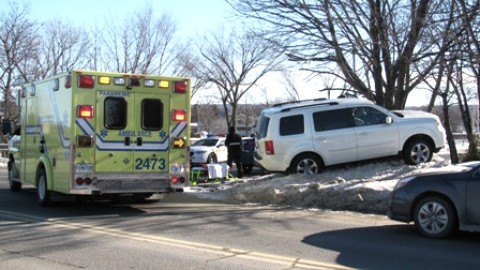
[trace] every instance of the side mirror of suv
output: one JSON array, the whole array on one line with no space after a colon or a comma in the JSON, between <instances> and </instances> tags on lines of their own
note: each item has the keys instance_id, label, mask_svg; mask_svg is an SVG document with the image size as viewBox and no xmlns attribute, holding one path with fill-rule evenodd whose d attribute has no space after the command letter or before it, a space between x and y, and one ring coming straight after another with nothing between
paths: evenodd
<instances>
[{"instance_id":1,"label":"side mirror of suv","mask_svg":"<svg viewBox=\"0 0 480 270\"><path fill-rule=\"evenodd\" d=\"M391 116L387 116L385 120L385 123L388 125L392 123L393 123L393 118L392 120Z\"/></svg>"}]
</instances>

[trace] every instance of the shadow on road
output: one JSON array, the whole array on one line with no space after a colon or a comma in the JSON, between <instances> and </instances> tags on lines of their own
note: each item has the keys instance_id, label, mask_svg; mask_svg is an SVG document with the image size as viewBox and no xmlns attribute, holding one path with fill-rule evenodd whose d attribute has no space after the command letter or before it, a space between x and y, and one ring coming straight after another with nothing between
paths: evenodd
<instances>
[{"instance_id":1,"label":"shadow on road","mask_svg":"<svg viewBox=\"0 0 480 270\"><path fill-rule=\"evenodd\" d=\"M480 262L477 254L480 247L480 234L460 233L451 239L441 240L429 239L422 237L417 234L413 225L386 225L384 226L367 227L326 232L310 235L304 238L302 242L309 245L339 252L337 263L342 265L359 269L478 269Z\"/></svg>"}]
</instances>

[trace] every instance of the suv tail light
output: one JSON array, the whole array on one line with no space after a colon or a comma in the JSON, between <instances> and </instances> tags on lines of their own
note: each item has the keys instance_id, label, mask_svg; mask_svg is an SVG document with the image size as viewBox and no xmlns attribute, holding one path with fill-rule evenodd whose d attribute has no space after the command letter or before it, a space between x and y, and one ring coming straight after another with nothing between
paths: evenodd
<instances>
[{"instance_id":1,"label":"suv tail light","mask_svg":"<svg viewBox=\"0 0 480 270\"><path fill-rule=\"evenodd\" d=\"M274 149L273 141L269 140L267 141L265 141L265 148L266 154L270 155L274 155L275 154Z\"/></svg>"}]
</instances>

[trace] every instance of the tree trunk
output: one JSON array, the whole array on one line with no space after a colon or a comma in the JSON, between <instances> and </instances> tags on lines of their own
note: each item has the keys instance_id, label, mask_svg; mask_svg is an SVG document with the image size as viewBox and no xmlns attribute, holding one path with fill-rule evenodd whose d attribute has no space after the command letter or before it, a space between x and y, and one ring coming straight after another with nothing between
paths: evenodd
<instances>
[{"instance_id":1,"label":"tree trunk","mask_svg":"<svg viewBox=\"0 0 480 270\"><path fill-rule=\"evenodd\" d=\"M451 128L449 118L450 120L449 111L448 99L447 97L448 93L445 93L441 95L443 103L442 110L443 110L444 118L444 126L446 131L447 141L449 146L450 152L450 159L452 164L456 164L459 163L458 153L456 147L455 141L453 135L452 129Z\"/></svg>"}]
</instances>

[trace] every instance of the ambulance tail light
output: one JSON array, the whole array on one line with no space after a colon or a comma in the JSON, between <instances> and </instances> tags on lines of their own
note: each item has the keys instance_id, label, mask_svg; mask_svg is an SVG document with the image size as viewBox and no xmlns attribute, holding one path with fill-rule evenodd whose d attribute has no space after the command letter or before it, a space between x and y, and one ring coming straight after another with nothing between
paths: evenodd
<instances>
[{"instance_id":1,"label":"ambulance tail light","mask_svg":"<svg viewBox=\"0 0 480 270\"><path fill-rule=\"evenodd\" d=\"M93 137L90 135L77 135L76 142L76 147L81 148L89 148L93 146Z\"/></svg>"},{"instance_id":2,"label":"ambulance tail light","mask_svg":"<svg viewBox=\"0 0 480 270\"><path fill-rule=\"evenodd\" d=\"M186 180L185 177L180 176L182 177L173 176L171 179L171 183L174 184L181 184L185 183Z\"/></svg>"},{"instance_id":3,"label":"ambulance tail light","mask_svg":"<svg viewBox=\"0 0 480 270\"><path fill-rule=\"evenodd\" d=\"M75 179L75 183L78 185L90 185L92 183L92 179L88 177L82 178L83 177L78 177Z\"/></svg>"},{"instance_id":4,"label":"ambulance tail light","mask_svg":"<svg viewBox=\"0 0 480 270\"><path fill-rule=\"evenodd\" d=\"M77 107L77 117L80 118L93 118L93 106L89 105L80 105L78 106Z\"/></svg>"},{"instance_id":5,"label":"ambulance tail light","mask_svg":"<svg viewBox=\"0 0 480 270\"><path fill-rule=\"evenodd\" d=\"M67 89L71 88L71 75L67 75L65 78L64 87Z\"/></svg>"},{"instance_id":6,"label":"ambulance tail light","mask_svg":"<svg viewBox=\"0 0 480 270\"><path fill-rule=\"evenodd\" d=\"M75 179L75 183L78 185L83 185L84 181L84 179L80 177L79 177Z\"/></svg>"},{"instance_id":7,"label":"ambulance tail light","mask_svg":"<svg viewBox=\"0 0 480 270\"><path fill-rule=\"evenodd\" d=\"M180 82L175 82L174 85L174 92L177 93L186 93L187 87L187 81L184 81Z\"/></svg>"},{"instance_id":8,"label":"ambulance tail light","mask_svg":"<svg viewBox=\"0 0 480 270\"><path fill-rule=\"evenodd\" d=\"M273 155L275 154L274 149L273 141L269 140L268 140L266 141L265 142L265 151L267 155Z\"/></svg>"},{"instance_id":9,"label":"ambulance tail light","mask_svg":"<svg viewBox=\"0 0 480 270\"><path fill-rule=\"evenodd\" d=\"M78 78L78 86L81 88L94 88L94 77L90 75L79 75Z\"/></svg>"},{"instance_id":10,"label":"ambulance tail light","mask_svg":"<svg viewBox=\"0 0 480 270\"><path fill-rule=\"evenodd\" d=\"M172 120L175 121L186 121L187 115L187 114L186 110L173 110L172 115Z\"/></svg>"}]
</instances>

